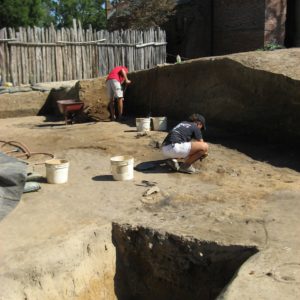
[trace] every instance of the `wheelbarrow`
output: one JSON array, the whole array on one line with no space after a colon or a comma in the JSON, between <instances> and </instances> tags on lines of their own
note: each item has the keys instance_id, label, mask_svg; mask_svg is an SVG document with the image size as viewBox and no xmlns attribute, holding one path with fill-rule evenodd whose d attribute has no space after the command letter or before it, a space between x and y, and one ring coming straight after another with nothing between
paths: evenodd
<instances>
[{"instance_id":1,"label":"wheelbarrow","mask_svg":"<svg viewBox=\"0 0 300 300\"><path fill-rule=\"evenodd\" d=\"M74 118L78 113L82 112L82 111L84 107L84 103L80 101L78 101L74 99L70 99L66 100L58 100L57 102L60 113L62 113L64 116L66 126L70 120L71 124L75 123L74 122Z\"/></svg>"}]
</instances>

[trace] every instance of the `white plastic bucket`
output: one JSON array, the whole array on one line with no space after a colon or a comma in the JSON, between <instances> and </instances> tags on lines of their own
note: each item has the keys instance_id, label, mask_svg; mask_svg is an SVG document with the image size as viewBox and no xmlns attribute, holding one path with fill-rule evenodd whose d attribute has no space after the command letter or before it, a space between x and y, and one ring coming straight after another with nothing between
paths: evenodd
<instances>
[{"instance_id":1,"label":"white plastic bucket","mask_svg":"<svg viewBox=\"0 0 300 300\"><path fill-rule=\"evenodd\" d=\"M153 125L153 129L156 131L166 131L167 129L167 117L152 117Z\"/></svg>"},{"instance_id":2,"label":"white plastic bucket","mask_svg":"<svg viewBox=\"0 0 300 300\"><path fill-rule=\"evenodd\" d=\"M111 160L111 169L112 175L114 179L120 181L129 180L133 179L134 175L133 166L134 168L134 158L131 156L113 156L115 157L111 157L110 162Z\"/></svg>"},{"instance_id":3,"label":"white plastic bucket","mask_svg":"<svg viewBox=\"0 0 300 300\"><path fill-rule=\"evenodd\" d=\"M66 183L68 180L69 163L67 160L63 159L50 159L52 160L48 160L45 162L46 170L46 174L47 182L50 183L55 184L59 184Z\"/></svg>"},{"instance_id":4,"label":"white plastic bucket","mask_svg":"<svg viewBox=\"0 0 300 300\"><path fill-rule=\"evenodd\" d=\"M151 127L151 118L136 118L136 123L137 131L140 132L145 132L150 131Z\"/></svg>"}]
</instances>

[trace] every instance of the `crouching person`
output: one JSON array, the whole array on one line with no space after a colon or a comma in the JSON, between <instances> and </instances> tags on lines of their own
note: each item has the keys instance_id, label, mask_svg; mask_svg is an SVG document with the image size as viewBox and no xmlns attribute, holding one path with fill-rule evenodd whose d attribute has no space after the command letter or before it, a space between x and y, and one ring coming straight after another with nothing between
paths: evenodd
<instances>
[{"instance_id":1,"label":"crouching person","mask_svg":"<svg viewBox=\"0 0 300 300\"><path fill-rule=\"evenodd\" d=\"M169 158L166 163L175 171L192 174L196 171L192 164L199 159L201 160L208 155L208 144L204 142L201 130L206 130L205 119L202 115L198 114L194 114L189 117L189 121L184 121L180 123L171 130L165 139L162 145L162 151L165 157ZM184 161L180 166L177 159L184 159Z\"/></svg>"}]
</instances>

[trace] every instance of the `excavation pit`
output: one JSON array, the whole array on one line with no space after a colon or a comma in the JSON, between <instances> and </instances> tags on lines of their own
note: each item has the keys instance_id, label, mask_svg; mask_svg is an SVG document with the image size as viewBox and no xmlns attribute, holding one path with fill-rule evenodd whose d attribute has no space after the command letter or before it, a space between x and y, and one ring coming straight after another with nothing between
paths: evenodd
<instances>
[{"instance_id":1,"label":"excavation pit","mask_svg":"<svg viewBox=\"0 0 300 300\"><path fill-rule=\"evenodd\" d=\"M113 242L116 248L116 261L115 292L118 299L125 300L144 299L142 300L154 299L158 300L173 299L200 299L205 300L217 298L224 288L232 279L240 267L248 258L259 251L255 246L226 245L219 245L215 242L203 241L192 238L186 239L169 233L163 234L148 228L140 227L132 227L128 225L113 224L112 234Z\"/></svg>"},{"instance_id":2,"label":"excavation pit","mask_svg":"<svg viewBox=\"0 0 300 300\"><path fill-rule=\"evenodd\" d=\"M134 144L136 163L161 160L159 149L149 146L152 141L163 141L165 133L152 131L152 137L138 138L128 125L115 122L88 124L75 124L71 127L49 122L43 117L26 117L17 119L1 119L1 132L4 140L24 141L33 151L46 151L59 157L68 159L73 165L67 185L42 184L40 192L23 194L20 204L1 223L0 238L1 242L0 297L8 300L63 299L93 300L98 299L154 298L157 292L160 298L172 299L174 295L197 299L196 289L203 289L201 282L206 275L189 275L192 271L181 271L177 261L187 255L195 273L200 269L199 257L186 251L187 245L195 244L204 257L209 257L201 247L207 245L216 250L224 250L225 259L229 260L229 255L235 256L228 245L241 245L240 250L246 249L254 244L260 251L241 266L237 265L228 278L228 285L221 291L226 281L214 288L221 299L286 299L299 299L297 280L299 239L295 227L299 218L299 177L297 155L283 155L267 145L240 141L234 150L211 142L210 148L213 155L201 164L201 173L194 176L171 172L165 167L149 172L135 172L134 181L116 181L112 180L109 157L120 154L132 154ZM117 230L113 236L115 246L112 242L112 220L122 224L126 223L139 224L156 229L165 240L162 263L157 270L161 275L160 267L166 269L166 276L155 277L141 264L148 265L150 260L147 247L152 247L154 254L159 252L152 233L140 249L143 239L139 237L129 248L127 239L123 244L118 241ZM143 183L156 183L162 192L145 202L142 194L150 188ZM127 275L139 268L145 271L135 282ZM173 281L167 278L164 285L154 285L154 279L170 276ZM124 252L134 264L121 268L121 261L126 259ZM163 232L173 233L179 241L175 242ZM146 252L140 262L135 259L142 250ZM37 166L35 170L43 176L44 166ZM131 235L130 231L143 232L133 227L123 235ZM175 283L183 285L171 291ZM167 196L169 201L158 206ZM114 246L125 248L123 253ZM130 278L130 285L125 286ZM190 288L190 295L185 291ZM253 254L257 251L253 246Z\"/></svg>"}]
</instances>

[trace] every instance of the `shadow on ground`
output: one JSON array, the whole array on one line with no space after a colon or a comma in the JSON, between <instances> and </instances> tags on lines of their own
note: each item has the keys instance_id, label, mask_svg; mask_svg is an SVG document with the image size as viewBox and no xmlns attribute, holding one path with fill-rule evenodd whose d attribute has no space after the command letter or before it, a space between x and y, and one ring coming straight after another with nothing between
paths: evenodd
<instances>
[{"instance_id":1,"label":"shadow on ground","mask_svg":"<svg viewBox=\"0 0 300 300\"><path fill-rule=\"evenodd\" d=\"M162 160L157 160L147 161L140 163L135 166L135 170L139 172L146 173L173 173L174 171L166 164L166 160L164 159Z\"/></svg>"},{"instance_id":2,"label":"shadow on ground","mask_svg":"<svg viewBox=\"0 0 300 300\"><path fill-rule=\"evenodd\" d=\"M111 175L100 175L92 177L92 180L95 181L114 181L113 176Z\"/></svg>"},{"instance_id":3,"label":"shadow on ground","mask_svg":"<svg viewBox=\"0 0 300 300\"><path fill-rule=\"evenodd\" d=\"M291 145L275 143L271 143L263 140L255 139L252 137L238 136L226 138L222 137L209 137L208 143L220 144L228 148L236 150L247 155L253 159L258 161L265 162L272 165L276 167L285 168L289 168L294 170L300 173L300 165L299 146L295 145Z\"/></svg>"}]
</instances>

